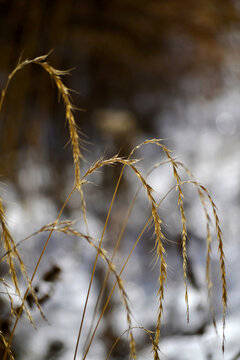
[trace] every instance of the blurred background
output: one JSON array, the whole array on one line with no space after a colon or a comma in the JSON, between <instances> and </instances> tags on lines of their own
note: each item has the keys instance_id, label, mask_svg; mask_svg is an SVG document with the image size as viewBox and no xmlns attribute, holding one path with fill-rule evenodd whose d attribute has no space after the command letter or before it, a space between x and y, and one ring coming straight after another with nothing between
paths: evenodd
<instances>
[{"instance_id":1,"label":"blurred background","mask_svg":"<svg viewBox=\"0 0 240 360\"><path fill-rule=\"evenodd\" d=\"M127 155L134 146L147 138L162 138L173 154L190 168L198 180L208 188L218 206L224 237L227 262L229 295L229 309L226 332L226 360L240 359L239 333L240 327L240 294L238 280L240 176L239 152L240 124L239 96L240 58L240 3L236 0L169 1L117 0L66 1L24 0L1 1L0 6L0 85L2 89L20 57L31 59L53 50L47 61L57 69L72 69L71 74L64 77L65 84L71 89L73 102L80 110L75 113L76 121L82 132L83 152L86 160L82 165L83 171L100 156ZM57 92L48 75L36 64L20 71L10 84L0 117L0 155L1 195L4 199L10 228L18 241L54 220L73 183L73 170L71 149L63 104L58 102ZM189 258L190 324L186 324L184 293L181 270L180 243L181 226L177 212L176 194L171 195L159 211L166 225L163 231L175 244L167 243L169 270L169 281L167 285L161 347L164 359L180 360L197 359L219 359L221 355L221 340L212 329L204 280L205 244L205 224L199 200L192 190L186 187L185 205L189 227ZM69 239L61 235L54 235L35 281L50 326L42 320L34 309L38 332L33 332L27 321L22 320L17 331L14 346L17 359L68 359L72 356L87 286L95 252L78 239ZM154 330L156 316L151 309L157 310L157 269L151 269L152 231L144 235L142 243L136 250L125 276L135 323ZM91 235L99 238L114 187L121 169L114 166L96 174L90 180L99 186L89 185L85 190ZM125 317L117 295L103 321L103 325L89 359L103 358L117 336L126 329ZM118 233L138 182L130 172L126 171L107 232L105 243L109 252ZM141 191L121 246L118 262L128 252L150 213L145 193ZM174 183L170 167L162 166L148 178L150 183L162 197ZM31 273L46 235L39 236L23 244L20 249ZM139 166L144 175L157 162L165 159L158 149L148 145L135 154L144 159ZM151 359L152 355L146 339L139 329L135 331L141 359ZM12 324L8 319L7 299L3 294L0 299L2 306L0 324L1 330L7 333ZM74 197L64 213L64 218L80 219L80 199ZM94 299L104 275L104 265L100 264L87 319L89 326ZM123 338L112 355L112 359L126 359L128 355L127 339ZM221 331L221 289L216 281L214 301ZM213 279L219 281L217 248L213 248ZM7 270L2 264L1 277ZM77 226L83 230L82 218ZM50 271L58 277L48 277Z\"/></svg>"}]
</instances>

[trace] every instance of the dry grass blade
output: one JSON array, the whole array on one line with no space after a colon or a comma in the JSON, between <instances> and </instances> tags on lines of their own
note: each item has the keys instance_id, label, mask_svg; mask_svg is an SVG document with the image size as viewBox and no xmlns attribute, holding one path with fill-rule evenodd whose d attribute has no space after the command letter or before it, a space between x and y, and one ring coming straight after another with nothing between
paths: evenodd
<instances>
[{"instance_id":1,"label":"dry grass blade","mask_svg":"<svg viewBox=\"0 0 240 360\"><path fill-rule=\"evenodd\" d=\"M165 250L162 244L164 237L161 230L161 224L162 222L157 212L157 205L152 195L153 190L147 183L141 174L134 165L138 160L130 160L131 153L128 159L124 159L117 156L117 155L109 159L100 159L93 164L84 175L83 178L84 179L91 174L102 167L108 165L108 166L112 165L121 164L125 166L129 166L137 176L140 180L142 185L146 189L149 200L151 204L153 218L155 227L156 241L157 254L161 261L160 274L160 286L159 290L160 300L159 313L162 314L161 308L162 310L163 292L163 286L166 279L166 269L167 267L164 255ZM97 253L93 269L90 282L85 304L82 318L78 335L77 342L75 350L74 359L76 358L78 346L82 328L91 286L92 285L93 277L95 272L98 255ZM136 357L135 342L133 338L131 331L130 334L130 350L131 356L134 360ZM105 223L103 233L100 241L99 248L101 248L103 237L106 227L112 204L111 202L108 214L107 219ZM157 326L158 332L160 335L160 321L161 315L159 316ZM129 324L131 319L128 319ZM114 198L113 196L112 203Z\"/></svg>"},{"instance_id":2,"label":"dry grass blade","mask_svg":"<svg viewBox=\"0 0 240 360\"><path fill-rule=\"evenodd\" d=\"M131 330L135 329L139 329L145 331L149 338L152 343L153 347L155 346L159 351L158 345L154 342L154 340L152 336L153 332L141 326L137 326L139 327L132 327ZM129 332L129 329L127 329L116 339L111 348L106 358L106 360L110 360L109 359L113 351L117 344L125 334ZM159 358L157 359L159 360Z\"/></svg>"},{"instance_id":3,"label":"dry grass blade","mask_svg":"<svg viewBox=\"0 0 240 360\"><path fill-rule=\"evenodd\" d=\"M14 306L14 304L12 296L9 291L10 287L5 281L3 278L0 278L0 282L4 285L6 292L7 295L9 299L9 301L11 308L11 315L16 316L16 312ZM15 295L17 295L14 292L12 293Z\"/></svg>"},{"instance_id":4,"label":"dry grass blade","mask_svg":"<svg viewBox=\"0 0 240 360\"><path fill-rule=\"evenodd\" d=\"M161 148L166 155L168 160L172 165L174 177L177 181L178 199L178 204L180 209L182 226L182 247L183 265L183 269L185 289L185 299L187 307L187 321L189 321L189 305L188 301L187 280L187 250L186 243L187 239L186 220L183 204L183 193L181 187L181 179L178 173L177 168L178 168L177 163L171 155L169 149L161 143L161 139L152 139L150 140L146 140L134 148L130 154L131 157L135 151L143 146L143 145L152 144L156 145ZM165 250L162 244L162 242L165 238L161 230L161 223L160 219L156 215L155 206L153 202L152 213L155 225L156 243L156 250L158 258L160 258L160 271L158 297L159 295L159 303L158 316L157 320L155 342L159 343L160 333L161 320L163 309L164 290L163 288L166 281L167 275L167 265L165 260L164 255ZM158 358L158 354L156 348L154 348L154 356L155 360Z\"/></svg>"},{"instance_id":5,"label":"dry grass blade","mask_svg":"<svg viewBox=\"0 0 240 360\"><path fill-rule=\"evenodd\" d=\"M89 343L86 350L84 354L83 360L85 360L89 351L96 333L97 329L102 318L105 312L109 302L112 296L117 284L117 281L116 281L113 286L109 295L102 310L96 325L89 341ZM119 276L121 276L134 250L141 238L143 234L150 222L151 219L151 217L145 225L137 239L134 244L123 266L119 274Z\"/></svg>"},{"instance_id":6,"label":"dry grass blade","mask_svg":"<svg viewBox=\"0 0 240 360\"><path fill-rule=\"evenodd\" d=\"M191 183L196 187L200 201L201 201L206 221L206 242L207 246L206 261L206 280L208 289L208 293L210 305L210 309L212 314L213 325L217 333L216 321L215 318L215 313L212 302L212 283L210 275L211 251L212 235L211 237L210 227L211 221L210 216L207 210L206 201L206 196L212 208L213 214L215 221L215 226L217 235L219 255L220 270L221 274L222 290L222 302L223 314L222 321L223 325L222 344L222 350L224 354L225 338L225 324L226 320L227 298L227 288L226 277L225 256L223 248L222 232L220 226L220 222L218 217L216 205L213 201L209 191L195 180L193 175L189 169L185 165L180 162L177 163L183 167L188 175L192 180L187 181L181 183Z\"/></svg>"},{"instance_id":7,"label":"dry grass blade","mask_svg":"<svg viewBox=\"0 0 240 360\"><path fill-rule=\"evenodd\" d=\"M36 58L32 60L29 60L27 59L23 61L21 61L21 57L19 60L14 70L9 74L7 82L1 93L0 106L0 112L2 109L3 104L6 94L7 90L12 79L15 75L15 74L26 66L33 63L37 62L41 62L46 60L46 59L50 53Z\"/></svg>"},{"instance_id":8,"label":"dry grass blade","mask_svg":"<svg viewBox=\"0 0 240 360\"><path fill-rule=\"evenodd\" d=\"M206 280L208 289L208 293L210 305L210 309L212 314L213 325L217 333L216 321L215 318L215 313L212 302L212 283L210 275L211 251L212 235L211 237L210 227L211 221L210 216L207 210L206 201L206 196L209 201L212 208L213 214L215 221L215 226L217 234L220 267L222 287L222 303L223 311L222 324L223 322L222 349L224 354L225 338L225 327L227 303L227 285L226 280L225 257L223 247L222 232L220 226L220 222L217 213L217 209L208 190L194 179L194 177L190 170L181 162L177 162L180 166L184 168L186 172L191 179L193 179L188 182L195 185L204 211L206 222L206 242L207 246L206 261Z\"/></svg>"},{"instance_id":9,"label":"dry grass blade","mask_svg":"<svg viewBox=\"0 0 240 360\"><path fill-rule=\"evenodd\" d=\"M50 53L30 60L27 59L23 61L19 61L15 69L11 73L8 77L7 83L2 91L2 94L0 102L0 111L1 111L6 92L11 81L15 74L22 69L28 65L33 64L37 64L44 68L54 81L59 91L59 93L62 97L66 108L66 118L69 124L70 135L71 141L73 148L73 155L75 167L76 186L81 188L80 167L79 162L82 157L79 145L79 137L77 128L73 114L73 112L75 109L71 102L71 98L69 92L70 91L64 84L61 79L61 75L62 76L69 74L69 71L61 71L54 68L46 62L46 60Z\"/></svg>"},{"instance_id":10,"label":"dry grass blade","mask_svg":"<svg viewBox=\"0 0 240 360\"><path fill-rule=\"evenodd\" d=\"M25 67L31 64L36 64L41 66L50 76L53 80L56 85L59 92L59 97L62 97L65 106L66 112L66 117L69 127L70 139L73 151L73 157L75 169L75 185L79 192L81 197L82 205L82 210L87 230L88 232L88 228L86 212L86 205L83 194L80 167L80 161L83 157L80 148L80 143L79 130L76 124L73 112L78 109L72 104L70 90L62 81L61 77L69 74L69 71L64 71L58 70L46 62L46 60L50 53L48 54L34 58L35 59L29 60L27 59L23 61L20 59L15 69L11 73L8 77L7 83L2 91L0 102L0 111L1 111L8 87L12 79L16 73Z\"/></svg>"},{"instance_id":11,"label":"dry grass blade","mask_svg":"<svg viewBox=\"0 0 240 360\"><path fill-rule=\"evenodd\" d=\"M188 176L191 180L190 181L182 182L182 184L186 183L190 183L194 185L196 188L204 213L206 221L206 243L207 247L206 258L206 280L208 291L208 295L210 306L210 312L211 310L213 324L216 331L217 332L216 320L215 313L212 301L212 283L210 274L211 256L211 248L212 238L210 228L211 223L211 219L207 209L206 201L206 197L205 195L206 193L208 199L208 196L209 192L196 181L194 176L187 166L181 162L180 161L176 161L177 165L181 166L185 171Z\"/></svg>"},{"instance_id":12,"label":"dry grass blade","mask_svg":"<svg viewBox=\"0 0 240 360\"><path fill-rule=\"evenodd\" d=\"M131 202L126 216L119 234L115 245L113 251L111 258L111 261L113 261L118 249L126 228L131 214L135 203L139 193L142 187L142 184L140 184L138 189L135 194ZM102 297L102 295L106 287L106 286L110 272L108 268L108 270L104 279L103 284L100 290L94 309L90 328L87 338L88 339L90 338L91 332L97 313L98 306ZM123 165L115 188L111 203L112 204L114 200L122 178L124 170L126 166L127 165ZM164 160L154 165L154 166L147 174L147 178L154 170L162 165L170 163L169 162L169 160ZM110 211L108 214L106 220L105 225L107 225ZM132 152L128 155L128 159L130 159ZM84 348L86 348L86 344L85 342ZM109 210L111 211L111 205Z\"/></svg>"},{"instance_id":13,"label":"dry grass blade","mask_svg":"<svg viewBox=\"0 0 240 360\"><path fill-rule=\"evenodd\" d=\"M45 319L44 315L34 290L31 285L31 282L29 278L26 270L25 265L18 251L14 240L8 228L2 203L0 198L0 221L2 229L1 237L1 241L3 244L6 251L7 261L9 268L11 276L12 281L14 285L17 295L21 298L21 294L19 286L19 282L15 265L15 258L18 260L20 267L21 272L27 282L35 302L43 318ZM29 311L24 304L24 309L30 321L34 327L34 325L32 317ZM14 311L12 305L11 301L11 308L12 314Z\"/></svg>"},{"instance_id":14,"label":"dry grass blade","mask_svg":"<svg viewBox=\"0 0 240 360\"><path fill-rule=\"evenodd\" d=\"M85 360L89 351L94 338L98 327L101 320L105 312L109 302L112 296L117 284L117 282L116 281L112 288L103 308L100 315L94 330L92 334L87 348L84 354L83 360ZM145 224L140 233L126 259L119 273L120 277L124 270L127 265L132 254L142 237L144 233L152 221L153 215L151 215L147 222ZM157 205L158 208L164 199L165 200L168 195L175 187L174 185L168 192ZM154 346L155 356L158 360L158 355L157 350L158 350L157 346ZM155 340L154 339L154 343L157 344Z\"/></svg>"},{"instance_id":15,"label":"dry grass blade","mask_svg":"<svg viewBox=\"0 0 240 360\"><path fill-rule=\"evenodd\" d=\"M5 347L8 353L10 360L14 360L14 357L12 353L11 349L8 345L8 339L6 339L6 338L2 332L1 330L0 333L0 337L2 340L3 344Z\"/></svg>"},{"instance_id":16,"label":"dry grass blade","mask_svg":"<svg viewBox=\"0 0 240 360\"><path fill-rule=\"evenodd\" d=\"M139 193L142 187L142 183L141 183L133 198L131 202L126 216L121 229L115 245L113 251L113 253L111 257L111 262L114 259L123 236L131 214L135 203ZM100 302L100 300L104 291L105 290L109 275L110 275L110 270L108 269L104 279L103 284L101 288L97 299L92 318L92 320L90 328L91 329L93 328L94 321L97 314L97 309ZM154 165L152 169L148 171L147 176L148 177L154 170L163 165L168 164L169 164L170 160L164 160ZM119 176L115 189L114 193L113 198L114 199L118 188L126 165L124 165ZM87 339L89 339L91 334L91 330L90 330L88 334ZM86 347L86 343L85 342L84 348ZM129 159L130 158L131 152L128 158Z\"/></svg>"},{"instance_id":17,"label":"dry grass blade","mask_svg":"<svg viewBox=\"0 0 240 360\"><path fill-rule=\"evenodd\" d=\"M25 302L29 292L32 288L32 283L35 277L36 273L38 269L47 247L48 244L50 240L56 225L57 225L59 221L64 209L69 201L76 188L74 187L65 201L62 207L59 212L58 216L54 223L55 225L50 232L48 237L39 256L38 260L30 280L29 281L27 290L25 292L24 296L22 300L22 305L21 305L17 314L15 322L12 329L8 343L8 346L6 350L4 355L3 360L6 360L8 350L11 345L16 328L22 312L25 307ZM11 255L11 250L10 253Z\"/></svg>"},{"instance_id":18,"label":"dry grass blade","mask_svg":"<svg viewBox=\"0 0 240 360\"><path fill-rule=\"evenodd\" d=\"M93 164L83 176L83 180L88 176L97 170L106 165L110 166L118 164L123 164L121 165L133 167L133 164L137 162L136 160L123 159L123 158L117 156L117 155L109 159L105 159L101 158ZM98 257L100 253L98 250L94 263L90 281L85 302L82 316L78 334L77 339L74 355L74 360L76 359L81 334L86 311L93 279L95 273ZM99 249L101 249L102 244L105 232L108 222L111 211L118 187L116 186L111 202L103 229L99 245ZM136 355L135 342L131 331L129 332L130 340L130 353L132 358L135 359ZM127 315L127 320L131 328L131 320L128 312ZM118 183L119 186L120 179Z\"/></svg>"},{"instance_id":19,"label":"dry grass blade","mask_svg":"<svg viewBox=\"0 0 240 360\"><path fill-rule=\"evenodd\" d=\"M93 172L97 169L104 165L112 165L119 162L130 167L140 180L142 185L147 191L148 198L151 204L151 208L152 216L154 222L155 232L156 237L155 244L157 256L160 260L160 267L159 288L158 292L159 298L159 313L157 321L157 325L156 336L155 342L158 343L160 335L160 324L162 313L163 308L164 290L164 284L166 280L167 274L167 266L166 261L164 256L165 250L162 243L165 238L161 230L161 225L162 221L159 216L157 210L157 205L154 199L152 194L153 190L147 183L141 174L138 170L134 165L137 160L128 160L130 159L125 160L117 157L112 158L107 160L103 160L94 164L90 170L86 174L86 176ZM132 351L132 358L134 355Z\"/></svg>"},{"instance_id":20,"label":"dry grass blade","mask_svg":"<svg viewBox=\"0 0 240 360\"><path fill-rule=\"evenodd\" d=\"M217 212L217 208L210 195L206 188L201 185L200 184L201 189L205 192L206 192L210 203L212 207L214 219L215 219L215 225L217 234L218 246L219 255L220 269L221 274L222 290L222 305L223 313L222 317L223 327L222 351L224 352L225 342L225 324L226 320L227 300L227 292L226 273L225 260L225 256L223 248L222 231L221 231L219 218Z\"/></svg>"},{"instance_id":21,"label":"dry grass blade","mask_svg":"<svg viewBox=\"0 0 240 360\"><path fill-rule=\"evenodd\" d=\"M68 227L62 228L61 227L59 231L63 232L66 234L84 238L99 254L103 260L107 263L108 269L111 273L113 273L116 279L122 299L123 303L127 316L127 321L129 329L130 344L132 348L131 351L132 354L135 354L135 359L136 357L135 343L132 332L132 328L131 313L128 301L128 297L124 288L122 279L121 278L117 273L114 265L110 259L108 258L107 253L103 248L96 245L91 237L87 235L85 235L77 231L70 226L66 226Z\"/></svg>"},{"instance_id":22,"label":"dry grass blade","mask_svg":"<svg viewBox=\"0 0 240 360\"><path fill-rule=\"evenodd\" d=\"M204 211L206 222L206 243L207 247L206 258L206 279L208 291L208 296L210 305L210 309L212 314L213 325L217 333L217 329L215 317L215 312L213 307L212 298L212 283L210 274L211 258L211 248L212 238L210 228L211 220L207 210L206 201L204 193L201 189L199 184L195 181L194 184L197 188L197 191Z\"/></svg>"},{"instance_id":23,"label":"dry grass blade","mask_svg":"<svg viewBox=\"0 0 240 360\"><path fill-rule=\"evenodd\" d=\"M215 315L211 300L212 294L212 284L210 278L211 241L210 224L210 218L206 208L205 200L201 190L202 190L206 193L212 207L217 235L218 243L218 248L220 256L220 266L222 286L223 323L223 336L222 349L224 353L225 333L225 323L227 303L227 288L226 281L225 258L223 247L222 235L219 218L218 218L216 206L206 188L199 184L194 180L190 181L197 187L198 194L203 207L206 219L207 237L206 275L206 279L207 283L210 301L210 306L214 325L216 329ZM151 139L143 142L134 148L129 156L132 156L135 151L144 145L151 143L156 145L162 148L172 165L174 177L177 181L178 199L178 204L181 212L182 230L182 243L183 269L185 289L185 299L187 306L187 320L189 320L189 307L188 302L187 279L187 250L186 243L187 239L186 220L183 204L183 193L181 188L182 182L177 170L179 164L183 167L190 178L194 178L190 170L180 162L176 161L170 154L170 150L160 143L161 139Z\"/></svg>"},{"instance_id":24,"label":"dry grass blade","mask_svg":"<svg viewBox=\"0 0 240 360\"><path fill-rule=\"evenodd\" d=\"M170 154L171 152L166 146L161 143L162 139L149 139L151 140L146 140L137 146L131 151L131 157L135 151L143 146L143 145L152 144L160 147L167 157L172 166L174 178L176 179L177 184L176 188L178 192L178 205L180 209L182 226L182 249L183 267L183 271L185 290L185 300L187 308L187 321L189 321L189 304L188 300L187 279L187 245L186 247L187 239L187 230L185 213L183 203L183 198L184 198L181 186L182 181L178 173L178 165L174 158ZM164 262L163 265L160 267L161 271L164 271ZM161 310L160 313L161 315Z\"/></svg>"},{"instance_id":25,"label":"dry grass blade","mask_svg":"<svg viewBox=\"0 0 240 360\"><path fill-rule=\"evenodd\" d=\"M99 169L104 166L111 166L115 165L120 164L127 166L133 165L134 164L138 162L139 160L134 159L134 160L125 159L116 155L108 159L101 158L99 159L94 163L91 166L86 172L83 176L82 179L84 179L91 174Z\"/></svg>"},{"instance_id":26,"label":"dry grass blade","mask_svg":"<svg viewBox=\"0 0 240 360\"><path fill-rule=\"evenodd\" d=\"M87 345L87 342L90 337L94 322L96 317L99 304L107 284L108 278L110 274L110 270L108 269L106 274L97 299L94 309L92 317L91 324L89 328L88 337L87 335L86 341L83 348L85 349ZM101 237L102 239L103 237L107 227L111 212L113 204L115 200L118 189L123 175L124 170L126 165L123 165L123 166L116 185L114 191L111 201L111 202L105 222ZM118 246L121 240L121 234L118 238L117 243L114 248L113 254L111 258L111 262L113 262Z\"/></svg>"},{"instance_id":27,"label":"dry grass blade","mask_svg":"<svg viewBox=\"0 0 240 360\"><path fill-rule=\"evenodd\" d=\"M10 250L6 252L1 256L0 261L3 261L7 255L15 249L19 247L23 242L27 241L37 235L43 232L57 231L58 232L64 232L64 229L66 229L74 224L74 221L68 220L62 220L64 221L59 221L59 223L57 225L55 222L45 225L41 228L35 232L23 239L16 243L16 245Z\"/></svg>"},{"instance_id":28,"label":"dry grass blade","mask_svg":"<svg viewBox=\"0 0 240 360\"><path fill-rule=\"evenodd\" d=\"M69 71L61 71L56 69L45 61L45 59L41 60L33 61L33 62L43 67L48 73L51 77L55 83L59 92L59 97L62 97L65 106L66 112L66 118L68 122L69 127L70 139L73 151L73 157L75 168L75 186L78 190L80 194L82 203L82 211L84 216L84 220L86 225L87 231L88 233L88 228L86 212L86 205L82 189L82 184L80 168L80 161L83 157L80 149L80 145L79 130L76 124L75 119L73 114L74 110L77 110L72 103L71 99L70 90L63 82L61 78L63 76L69 74Z\"/></svg>"},{"instance_id":29,"label":"dry grass blade","mask_svg":"<svg viewBox=\"0 0 240 360\"><path fill-rule=\"evenodd\" d=\"M185 300L187 307L187 320L189 323L189 304L188 300L187 279L187 225L185 213L183 204L183 200L184 196L181 187L182 181L178 173L178 167L177 163L173 158L170 153L170 150L168 149L164 146L163 145L156 142L157 145L161 147L170 161L172 165L173 173L176 180L178 186L176 188L178 192L178 205L180 209L182 226L182 251L183 267L183 271L185 290Z\"/></svg>"},{"instance_id":30,"label":"dry grass blade","mask_svg":"<svg viewBox=\"0 0 240 360\"><path fill-rule=\"evenodd\" d=\"M222 231L221 231L219 218L217 212L217 208L208 190L202 185L197 182L192 174L188 168L180 162L179 163L186 171L189 176L192 180L186 182L192 183L196 188L204 211L206 222L206 242L207 246L206 261L206 279L208 290L209 300L210 304L210 308L212 315L213 324L216 331L217 332L216 322L215 317L215 313L212 302L212 283L210 275L211 252L211 248L212 238L210 230L211 219L206 206L206 196L212 208L214 218L215 222L215 227L217 235L220 268L222 287L222 306L223 310L222 321L223 326L222 343L222 350L224 354L225 340L225 324L226 320L227 300L227 288L226 275L225 256L223 246Z\"/></svg>"}]
</instances>

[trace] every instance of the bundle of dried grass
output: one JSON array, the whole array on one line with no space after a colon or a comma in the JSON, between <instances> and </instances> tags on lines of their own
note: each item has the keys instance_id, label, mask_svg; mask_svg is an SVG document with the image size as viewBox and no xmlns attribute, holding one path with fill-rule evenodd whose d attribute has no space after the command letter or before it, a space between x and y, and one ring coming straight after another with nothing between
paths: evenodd
<instances>
[{"instance_id":1,"label":"bundle of dried grass","mask_svg":"<svg viewBox=\"0 0 240 360\"><path fill-rule=\"evenodd\" d=\"M17 313L14 309L13 300L8 293L11 310L11 315L15 316L15 321L9 337L4 334L0 333L5 349L3 360L14 359L11 349L11 345L16 328L23 310L27 313L29 320L33 323L32 317L25 303L30 291L42 315L42 311L32 285L34 279L49 242L54 231L85 239L97 252L94 263L76 344L74 355L76 360L86 309L99 256L105 261L108 270L99 295L93 317L95 317L101 295L105 288L109 273L114 274L115 282L109 294L101 311L95 327L91 328L89 335L89 340L83 352L83 359L86 358L91 347L98 327L112 297L114 290L118 286L126 314L128 327L130 355L133 360L137 358L136 344L134 339L130 305L128 299L121 276L134 250L141 239L146 228L153 222L154 226L155 240L154 248L156 255L156 261L159 261L159 284L157 293L159 303L156 318L156 330L154 340L149 330L142 328L149 336L153 349L153 356L155 360L159 359L159 350L158 346L160 338L161 321L163 312L164 288L167 278L167 263L164 245L165 237L162 231L162 222L158 210L161 203L174 188L178 194L177 201L181 216L182 252L182 263L183 279L185 286L185 299L187 307L187 320L189 320L189 313L187 279L187 222L184 207L183 185L188 184L195 186L204 211L206 222L206 242L207 246L206 267L206 281L208 289L210 305L213 317L213 321L216 327L214 311L211 300L212 292L212 284L210 276L211 247L212 239L210 228L210 215L207 209L206 202L208 201L212 209L217 236L222 287L223 327L223 352L225 338L224 334L227 303L227 293L225 261L221 228L216 206L206 188L196 181L189 170L181 163L174 159L169 149L161 143L161 139L155 139L147 140L135 147L126 159L117 155L108 159L100 158L81 176L80 162L83 158L80 148L80 141L79 132L73 115L75 108L71 101L70 91L62 81L62 77L70 72L57 70L46 62L47 54L31 60L20 61L9 76L0 101L0 111L10 82L16 73L26 66L32 64L36 64L42 67L50 76L57 87L66 109L66 118L69 125L70 141L72 147L75 176L73 188L60 210L56 220L52 223L44 226L33 234L20 242L16 243L11 235L7 225L6 218L1 198L0 205L1 240L5 248L5 254L1 257L1 261L6 261L8 266L14 288L21 301L21 305ZM122 228L111 258L109 258L103 246L104 236L123 172L126 167L130 168L145 190L151 210L151 214L135 242L120 271L117 271L114 262L114 258L123 235L137 196L138 191L133 199L126 217L123 222ZM88 177L104 166L123 166L115 189L98 245L88 234L87 215L82 185L88 183ZM156 164L154 168L167 163L171 165L175 184L158 204L155 199L154 191L137 167L138 160L132 158L133 154L140 148L148 144L158 146L166 156L166 160L160 164ZM48 236L31 277L27 274L25 265L18 250L20 244L33 236L43 232L49 232ZM79 192L81 196L81 207L87 230L87 235L83 234L74 229L72 221L60 220L65 208L75 191ZM22 274L28 285L24 295L21 294L15 259L17 259ZM184 181L180 178L179 171L180 167L184 169L189 179ZM107 358L108 359L113 349L121 336L120 336L113 345ZM4 279L0 279L2 283L8 286Z\"/></svg>"}]
</instances>

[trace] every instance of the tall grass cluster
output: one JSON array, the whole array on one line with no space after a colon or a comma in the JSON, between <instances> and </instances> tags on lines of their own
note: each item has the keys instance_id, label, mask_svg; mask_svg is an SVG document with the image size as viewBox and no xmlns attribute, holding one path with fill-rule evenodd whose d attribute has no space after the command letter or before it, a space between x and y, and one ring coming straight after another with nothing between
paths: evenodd
<instances>
[{"instance_id":1,"label":"tall grass cluster","mask_svg":"<svg viewBox=\"0 0 240 360\"><path fill-rule=\"evenodd\" d=\"M131 256L147 228L153 226L155 239L153 247L155 256L155 265L159 267L159 274L157 295L158 299L158 310L155 317L156 325L154 333L143 326L138 328L147 333L152 349L152 356L154 360L160 359L160 353L161 325L164 308L164 291L167 278L167 269L168 265L165 247L167 240L163 232L163 220L160 215L160 205L167 196L176 189L178 209L180 214L181 222L182 275L185 291L187 321L189 321L188 276L188 255L187 251L188 233L188 225L184 205L184 186L191 186L195 188L204 212L206 227L206 284L208 291L209 302L214 326L216 325L212 299L211 262L212 232L211 218L214 222L219 256L219 270L221 277L222 299L222 329L223 333L222 346L223 352L225 339L224 334L227 303L227 292L224 251L222 235L216 206L208 190L196 180L188 168L182 163L176 160L169 149L157 138L144 141L135 147L125 159L117 155L109 158L98 158L83 174L81 165L83 158L81 147L81 133L77 126L74 115L76 109L71 101L71 90L64 84L63 77L70 72L57 70L47 62L47 54L31 60L19 61L16 67L8 77L6 85L2 91L0 105L1 110L6 96L9 84L17 72L29 65L34 64L41 67L48 73L56 87L65 107L65 116L69 127L70 141L72 148L73 163L75 172L72 189L59 211L56 220L44 226L29 237L42 233L47 233L45 243L36 263L33 273L29 275L20 252L20 242L13 238L9 229L4 205L0 196L1 248L2 252L1 262L5 262L9 272L6 278L0 279L2 285L8 298L11 311L12 327L9 335L1 332L3 360L15 358L12 349L12 344L15 332L21 317L22 311L26 313L29 320L34 327L34 321L26 301L30 293L43 318L45 317L38 298L33 286L33 282L48 245L54 232L58 232L77 237L86 242L95 249L96 253L84 306L80 320L79 332L76 336L76 345L73 351L73 359L77 359L81 351L83 360L87 358L89 350L94 344L95 335L114 292L117 286L125 312L128 326L126 330L129 340L129 354L132 359L137 359L137 348L133 331L135 327L132 317L130 303L122 279L122 274L128 263ZM88 224L88 208L84 194L84 188L90 181L91 175L104 167L121 166L121 172L117 181L99 240L95 239L91 236L91 229ZM131 203L126 217L122 222L122 228L110 257L104 246L105 235L112 210L123 174L126 168L130 169L140 186ZM135 153L144 146L155 146L164 154L165 160L155 165L153 169L164 164L169 164L175 183L164 197L157 203L156 194L138 167L139 160L135 157ZM115 257L139 192L142 187L145 191L151 212L148 221L143 225L140 234L136 239L122 267L118 269L115 264ZM99 258L102 258L106 265L107 271L99 295L96 300L95 310L93 315L95 319L89 334L88 340L83 350L79 348L86 312ZM85 233L80 232L76 229L72 220L63 219L63 212L75 192L79 193L79 204L82 214L82 220L85 225ZM110 274L114 275L115 281L101 309L99 305ZM21 292L19 282L22 276L27 282L25 293ZM106 359L109 359L114 348L122 335L119 335L109 351ZM13 289L21 304L17 308L11 290ZM185 173L187 180L182 180L180 170ZM208 211L210 207L212 214Z\"/></svg>"}]
</instances>

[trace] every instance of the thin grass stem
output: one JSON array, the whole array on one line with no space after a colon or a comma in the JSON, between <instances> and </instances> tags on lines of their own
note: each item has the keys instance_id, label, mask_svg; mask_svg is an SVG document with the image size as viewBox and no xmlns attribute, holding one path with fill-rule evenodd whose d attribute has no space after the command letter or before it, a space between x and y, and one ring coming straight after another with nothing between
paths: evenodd
<instances>
[{"instance_id":1,"label":"thin grass stem","mask_svg":"<svg viewBox=\"0 0 240 360\"><path fill-rule=\"evenodd\" d=\"M4 354L3 360L6 360L7 355L12 342L15 331L25 304L26 299L30 289L30 287L33 281L41 261L45 252L50 239L53 233L54 229L53 228L50 232L39 257L36 265L33 272L32 276L30 280L30 283L25 293L23 298L22 303L17 314L16 319L11 332L6 350ZM68 196L63 205L55 221L56 225L57 225L60 218L62 214L64 209L69 201L76 188L74 187Z\"/></svg>"}]
</instances>

